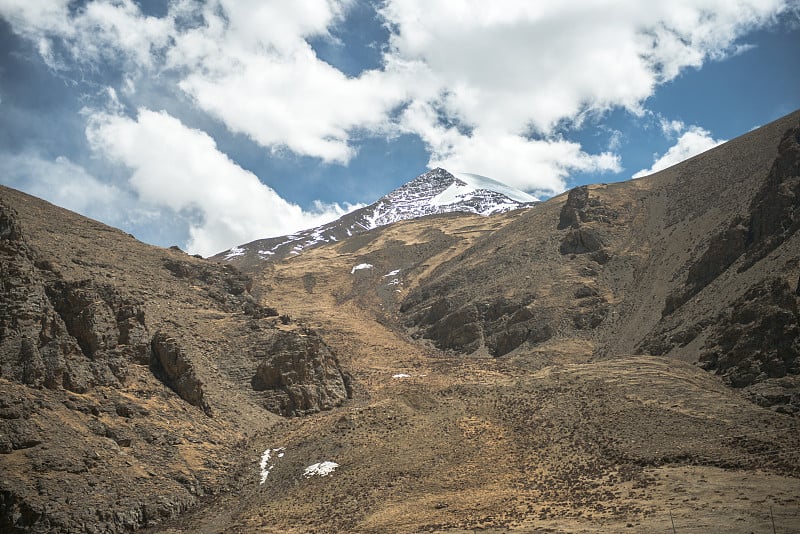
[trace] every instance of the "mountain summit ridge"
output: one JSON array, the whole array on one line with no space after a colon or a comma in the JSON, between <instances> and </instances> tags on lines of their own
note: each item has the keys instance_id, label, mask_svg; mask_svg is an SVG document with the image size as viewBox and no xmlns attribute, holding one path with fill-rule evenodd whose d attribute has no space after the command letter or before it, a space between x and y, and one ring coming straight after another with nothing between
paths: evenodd
<instances>
[{"instance_id":1,"label":"mountain summit ridge","mask_svg":"<svg viewBox=\"0 0 800 534\"><path fill-rule=\"evenodd\" d=\"M241 267L245 263L261 260L273 261L299 254L307 249L325 243L331 243L396 222L432 215L456 212L470 213L488 216L530 206L539 201L536 197L497 181L480 175L464 173L453 173L438 167L422 174L369 205L349 213L330 223L284 236L256 240L221 252L211 258L218 261L233 262Z\"/></svg>"}]
</instances>

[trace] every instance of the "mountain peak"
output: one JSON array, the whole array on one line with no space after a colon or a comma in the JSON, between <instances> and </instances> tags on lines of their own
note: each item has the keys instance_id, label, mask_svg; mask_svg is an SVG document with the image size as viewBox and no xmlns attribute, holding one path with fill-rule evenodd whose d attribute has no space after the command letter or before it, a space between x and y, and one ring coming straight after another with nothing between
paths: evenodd
<instances>
[{"instance_id":1,"label":"mountain peak","mask_svg":"<svg viewBox=\"0 0 800 534\"><path fill-rule=\"evenodd\" d=\"M487 216L529 206L538 201L535 197L493 179L474 174L453 172L437 167L422 174L379 199L375 203L345 215L339 219L325 225L286 236L259 240L230 249L215 256L216 260L235 261L241 266L259 260L272 260L298 254L308 248L324 243L333 242L392 223L430 215L457 212L471 213Z\"/></svg>"}]
</instances>

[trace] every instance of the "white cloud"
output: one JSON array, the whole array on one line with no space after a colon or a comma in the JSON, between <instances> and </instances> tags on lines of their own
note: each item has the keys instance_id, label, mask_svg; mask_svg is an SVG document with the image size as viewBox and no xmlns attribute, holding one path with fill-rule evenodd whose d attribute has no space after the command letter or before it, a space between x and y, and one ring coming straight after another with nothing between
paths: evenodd
<instances>
[{"instance_id":1,"label":"white cloud","mask_svg":"<svg viewBox=\"0 0 800 534\"><path fill-rule=\"evenodd\" d=\"M685 125L682 121L678 120L671 120L664 117L659 117L659 124L663 134L667 137L671 138L680 133L685 129Z\"/></svg>"},{"instance_id":2,"label":"white cloud","mask_svg":"<svg viewBox=\"0 0 800 534\"><path fill-rule=\"evenodd\" d=\"M657 3L638 0L565 0L558 2L532 2L528 0L384 0L378 10L391 35L380 68L349 76L319 58L309 43L312 38L330 39L335 27L345 22L353 0L174 0L163 18L146 17L133 0L92 0L70 13L68 0L0 0L0 14L21 34L36 42L42 56L54 70L62 67L64 49L78 62L123 60L126 74L117 93L136 103L136 80L149 73L168 99L178 87L198 109L272 152L288 151L332 163L347 164L355 154L361 137L409 133L421 136L431 154L429 164L488 175L530 192L559 193L571 172L619 172L619 159L611 152L588 154L577 144L557 137L555 133L617 107L642 115L646 99L662 84L675 78L682 70L746 51L749 46L737 41L748 32L768 25L793 2L789 0L678 0ZM175 127L172 134L193 140L192 157L215 161L232 182L258 192L257 179L220 154L212 140L184 127L192 136ZM669 136L682 136L662 160L672 161L714 141L675 120L661 126ZM208 221L225 211L218 200L180 200L169 188L143 187L141 193L166 206L199 204ZM212 232L212 222L194 225L193 242L205 250L226 232L230 238L246 233L238 224L220 219ZM112 117L91 123L90 131L148 129L152 112L141 112L136 122ZM135 171L146 165L138 156L118 154L121 141L106 140L104 150ZM279 227L253 214L243 218L260 230ZM611 138L609 151L619 147ZM201 175L199 184L212 183ZM187 165L193 173L204 170Z\"/></svg>"},{"instance_id":3,"label":"white cloud","mask_svg":"<svg viewBox=\"0 0 800 534\"><path fill-rule=\"evenodd\" d=\"M780 0L677 0L673 2L644 3L639 0L536 2L524 0L481 2L474 0L388 0L381 13L397 28L391 39L391 55L422 61L441 79L447 112L476 127L519 134L530 126L547 133L561 120L577 118L583 109L601 110L618 105L636 112L657 85L673 78L685 67L699 67L707 57L717 57L733 46L736 38L752 27L764 24L786 5Z\"/></svg>"},{"instance_id":4,"label":"white cloud","mask_svg":"<svg viewBox=\"0 0 800 534\"><path fill-rule=\"evenodd\" d=\"M339 21L348 2L333 0L305 0L301 2L224 0L219 2L219 10L206 9L203 14L205 24L181 34L168 55L168 66L182 73L179 87L193 98L197 106L219 119L232 131L245 134L258 144L276 150L286 148L298 154L317 157L326 162L348 163L356 152L349 142L355 130L383 131L387 127L388 113L406 98L407 91L396 75L386 71L367 71L356 77L349 77L318 58L306 39L315 36L327 36L329 27Z\"/></svg>"},{"instance_id":5,"label":"white cloud","mask_svg":"<svg viewBox=\"0 0 800 534\"><path fill-rule=\"evenodd\" d=\"M103 58L112 60L122 58L132 61L136 65L147 68L153 65L155 52L167 46L174 31L174 17L159 18L143 15L137 4L131 0L93 0L70 14L70 0L0 0L0 15L10 22L15 31L37 43L38 51L47 65L56 70L64 70L65 60L56 56L51 41L55 38L60 38L73 59L80 62L93 62Z\"/></svg>"},{"instance_id":6,"label":"white cloud","mask_svg":"<svg viewBox=\"0 0 800 534\"><path fill-rule=\"evenodd\" d=\"M16 154L0 153L0 174L5 185L15 188L86 216L103 220L112 224L121 224L125 221L130 203L131 198L124 191L112 184L104 183L93 176L81 166L76 164L65 157L57 157L54 161L32 153Z\"/></svg>"},{"instance_id":7,"label":"white cloud","mask_svg":"<svg viewBox=\"0 0 800 534\"><path fill-rule=\"evenodd\" d=\"M407 109L403 117L405 127L410 131L418 132L426 144L431 154L430 166L438 166L455 171L471 172L491 177L514 187L544 195L551 195L565 190L565 178L573 171L621 171L618 157L608 152L597 155L590 155L582 151L579 144L560 139L534 140L518 135L488 131L477 128L467 134L459 132L457 128L436 125L435 112L430 107L414 105Z\"/></svg>"},{"instance_id":8,"label":"white cloud","mask_svg":"<svg viewBox=\"0 0 800 534\"><path fill-rule=\"evenodd\" d=\"M243 169L218 150L213 139L202 131L189 128L167 113L140 109L135 120L124 116L97 111L90 116L86 134L93 149L109 159L123 165L132 171L129 184L143 202L166 207L183 214L189 229L190 238L186 246L190 252L210 255L228 248L232 245L270 236L286 234L333 220L345 212L339 205L317 205L317 209L310 212L284 200L273 190L259 181L255 175Z\"/></svg>"},{"instance_id":9,"label":"white cloud","mask_svg":"<svg viewBox=\"0 0 800 534\"><path fill-rule=\"evenodd\" d=\"M710 149L724 142L724 140L715 140L707 130L697 126L689 126L678 139L676 143L662 156L655 159L654 164L648 169L641 170L634 174L631 178L637 178L649 175L669 167Z\"/></svg>"},{"instance_id":10,"label":"white cloud","mask_svg":"<svg viewBox=\"0 0 800 534\"><path fill-rule=\"evenodd\" d=\"M425 83L435 91L420 94L404 116L404 128L421 136L431 152L430 165L456 166L459 170L482 173L529 191L556 193L565 187L564 179L573 171L621 171L618 159L612 153L587 154L576 144L551 138L556 127L566 121L578 126L584 118L618 106L640 115L643 103L659 85L676 77L683 68L701 66L706 60L741 50L735 39L753 28L766 24L786 6L781 0L742 0L734 3L721 0L681 0L665 3L644 3L638 0L538 2L523 0L480 2L476 0L387 0L381 12L394 28L387 59L419 62L429 74ZM663 125L677 135L685 127L678 121ZM529 141L531 129L546 140ZM455 120L461 128L444 125Z\"/></svg>"}]
</instances>

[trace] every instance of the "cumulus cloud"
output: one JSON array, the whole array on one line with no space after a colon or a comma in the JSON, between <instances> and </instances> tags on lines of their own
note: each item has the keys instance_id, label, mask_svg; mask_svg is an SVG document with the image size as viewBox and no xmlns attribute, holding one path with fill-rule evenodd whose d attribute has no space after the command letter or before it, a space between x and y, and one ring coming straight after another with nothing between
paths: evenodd
<instances>
[{"instance_id":1,"label":"cumulus cloud","mask_svg":"<svg viewBox=\"0 0 800 534\"><path fill-rule=\"evenodd\" d=\"M532 192L551 194L563 190L572 172L619 172L618 139L610 141L608 151L592 154L565 138L584 122L618 107L642 115L647 97L684 70L748 50L739 40L750 31L767 26L794 3L789 0L678 0L652 3L639 0L534 2L527 0L382 0L376 9L389 34L379 66L352 76L319 58L310 41L333 38L337 25L344 24L354 0L173 0L162 18L145 15L134 0L88 0L77 7L71 0L0 0L0 13L17 33L31 39L50 68L62 69L66 63L123 62L125 75L116 91L133 107L142 106L135 82L146 74L167 99L183 93L194 107L273 153L291 152L327 163L347 164L357 152L360 140L370 136L419 135L430 153L429 164L487 175ZM287 202L220 152L210 137L165 114L141 110L135 121L117 113L92 115L87 132L96 149L133 171L131 186L148 201L188 213L196 207L201 218L192 223L192 247L204 253L319 219ZM677 143L647 173L717 143L706 131L671 120L661 126ZM258 212L255 201L245 203L237 221L226 215L239 200L231 200L232 187L241 187L244 197L260 199L281 217ZM147 161L145 153L168 163L162 169ZM187 158L182 162L172 159L165 146ZM153 185L149 172L166 180ZM208 167L219 171L219 180L212 179Z\"/></svg>"},{"instance_id":2,"label":"cumulus cloud","mask_svg":"<svg viewBox=\"0 0 800 534\"><path fill-rule=\"evenodd\" d=\"M547 3L511 0L490 3L471 0L386 0L378 10L391 32L382 70L368 70L352 78L317 57L308 40L329 37L331 29L344 21L352 0L246 0L175 1L164 18L145 17L133 0L94 0L70 15L67 0L5 0L0 11L21 32L39 39L60 35L76 57L95 58L115 51L145 68L157 64L201 109L222 121L233 132L243 133L262 146L346 164L355 153L353 141L366 134L379 135L398 127L396 110L411 103L436 106L438 118L480 130L484 135L523 136L531 132L547 135L564 120L577 123L589 113L620 106L638 114L656 86L674 78L683 70L748 48L735 40L754 28L766 25L787 8L786 0L680 0L652 5L635 0L608 2L568 1ZM52 55L52 48L42 44L43 55ZM420 126L426 130L440 125L434 122Z\"/></svg>"},{"instance_id":3,"label":"cumulus cloud","mask_svg":"<svg viewBox=\"0 0 800 534\"><path fill-rule=\"evenodd\" d=\"M117 186L100 181L81 166L62 156L52 159L47 159L33 153L12 154L4 153L0 155L0 173L4 184L44 199L54 204L92 218L104 220L112 224L120 224L125 221L127 211L131 204L129 195Z\"/></svg>"},{"instance_id":4,"label":"cumulus cloud","mask_svg":"<svg viewBox=\"0 0 800 534\"><path fill-rule=\"evenodd\" d=\"M446 87L445 106L450 113L484 129L496 129L518 133L530 126L547 133L561 120L576 118L585 109L603 110L618 105L636 112L658 84L672 80L685 67L699 67L707 58L722 56L746 30L766 23L786 6L781 0L744 0L730 3L723 0L679 0L654 4L631 0L608 2L567 1L557 2L501 1L489 3L470 0L387 0L381 14L396 28L390 40L391 55L423 61Z\"/></svg>"},{"instance_id":5,"label":"cumulus cloud","mask_svg":"<svg viewBox=\"0 0 800 534\"><path fill-rule=\"evenodd\" d=\"M73 60L83 63L89 63L104 59L125 59L140 67L148 68L153 66L154 54L166 47L175 31L173 15L163 18L145 16L133 0L94 0L71 12L70 5L75 3L68 0L3 0L0 4L0 15L11 23L16 32L34 41L45 63L57 70L63 70L67 58L57 56L52 43L53 39L59 39L65 50Z\"/></svg>"},{"instance_id":6,"label":"cumulus cloud","mask_svg":"<svg viewBox=\"0 0 800 534\"><path fill-rule=\"evenodd\" d=\"M652 166L648 169L643 169L634 174L631 178L637 178L649 175L669 167L710 149L726 141L723 140L715 140L707 130L697 126L689 126L677 140L676 144L671 147L664 155L656 158ZM674 124L668 127L668 131L674 131ZM679 131L685 129L681 122Z\"/></svg>"},{"instance_id":7,"label":"cumulus cloud","mask_svg":"<svg viewBox=\"0 0 800 534\"><path fill-rule=\"evenodd\" d=\"M565 122L578 128L584 119L618 106L641 115L643 103L659 85L672 79L687 67L699 67L710 58L717 59L742 50L734 41L749 29L767 24L786 7L783 1L680 0L656 5L637 1L589 2L578 0L546 3L510 0L490 3L465 0L388 0L380 11L393 28L387 59L418 62L427 73L426 85L434 91L419 95L411 107L412 121L406 113L404 127L422 137L431 152L431 164L468 165L468 170L489 175L527 190L554 193L564 188L564 179L572 171L618 172L621 168L613 153L587 154L578 146L552 136ZM413 108L434 108L424 114ZM684 127L676 123L664 127Z\"/></svg>"},{"instance_id":8,"label":"cumulus cloud","mask_svg":"<svg viewBox=\"0 0 800 534\"><path fill-rule=\"evenodd\" d=\"M297 154L317 157L326 162L347 163L356 152L349 142L355 130L364 129L374 132L386 129L388 113L404 100L407 91L392 75L384 71L367 71L356 77L350 77L319 59L307 41L311 37L328 35L328 28L340 20L348 2L337 0L306 0L294 2L221 0L217 10L206 9L203 14L204 24L180 35L168 55L168 66L183 73L179 87L194 99L197 106L219 119L232 131L245 134L258 144L275 150L288 149Z\"/></svg>"},{"instance_id":9,"label":"cumulus cloud","mask_svg":"<svg viewBox=\"0 0 800 534\"><path fill-rule=\"evenodd\" d=\"M93 149L99 154L130 169L130 185L143 202L166 207L181 214L189 227L189 240L186 246L190 252L210 255L228 248L232 245L270 236L286 234L328 222L344 214L346 210L338 205L317 205L315 210L307 211L281 198L274 190L260 182L256 175L242 168L217 149L215 141L204 132L190 128L165 112L140 109L135 119L105 112L94 112L89 118L86 134Z\"/></svg>"},{"instance_id":10,"label":"cumulus cloud","mask_svg":"<svg viewBox=\"0 0 800 534\"><path fill-rule=\"evenodd\" d=\"M561 139L531 139L518 135L476 128L464 134L458 128L441 126L436 123L436 112L429 107L414 105L405 111L402 122L408 130L419 133L431 153L430 165L494 177L511 186L538 194L550 195L565 190L565 178L573 171L621 171L619 157L609 152L591 156L583 151L579 144Z\"/></svg>"}]
</instances>

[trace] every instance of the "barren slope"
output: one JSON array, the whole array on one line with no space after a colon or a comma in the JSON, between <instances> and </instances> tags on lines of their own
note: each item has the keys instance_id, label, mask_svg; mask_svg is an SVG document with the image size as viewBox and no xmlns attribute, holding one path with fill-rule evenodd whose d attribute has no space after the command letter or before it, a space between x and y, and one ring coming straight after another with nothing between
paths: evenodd
<instances>
[{"instance_id":1,"label":"barren slope","mask_svg":"<svg viewBox=\"0 0 800 534\"><path fill-rule=\"evenodd\" d=\"M579 189L530 209L488 217L453 214L397 223L266 266L250 283L238 273L179 253L141 245L128 236L4 188L1 200L16 211L24 242L4 236L7 266L23 265L63 323L62 340L87 341L53 290L88 279L95 297L142 311L152 352L160 345L155 331L169 330L191 362L202 393L200 400L160 374L157 365L137 365L131 338L112 347L78 347L71 358L104 364L115 378L77 393L22 364L36 351L23 349L24 332L38 332L41 355L49 347L40 327L16 308L5 314L21 324L4 323L4 354L1 381L5 403L1 423L23 437L25 420L37 437L2 455L4 517L33 517L47 506L72 520L69 531L151 524L155 532L542 532L668 532L674 523L679 532L757 532L796 531L800 520L800 421L794 415L798 258L795 136L785 134L800 121L795 114L655 176L630 182ZM319 402L335 389L324 379L294 390L285 381L304 368L337 369L353 391L338 407L301 417L279 418L266 410L284 411L315 391ZM313 344L318 365L288 369L283 367ZM86 500L107 514L78 525ZM283 337L320 340L285 353ZM339 464L324 477L306 470L325 461ZM267 316L269 306L292 318L287 326ZM28 303L11 285L3 302ZM122 380L106 362L127 362ZM113 514L133 509L129 525ZM193 504L193 509L165 522L157 522ZM110 284L119 297L105 299Z\"/></svg>"},{"instance_id":2,"label":"barren slope","mask_svg":"<svg viewBox=\"0 0 800 534\"><path fill-rule=\"evenodd\" d=\"M159 522L191 508L210 495L238 486L240 465L251 438L281 421L277 413L302 413L328 408L345 400L349 381L318 337L297 324L283 325L248 294L250 280L235 270L193 258L181 252L143 245L131 236L10 189L0 187L0 473L0 530L49 532L124 531ZM257 377L276 376L279 380L293 373L294 381L259 389ZM302 345L302 358L287 347L293 340ZM305 364L324 371L302 376Z\"/></svg>"}]
</instances>

